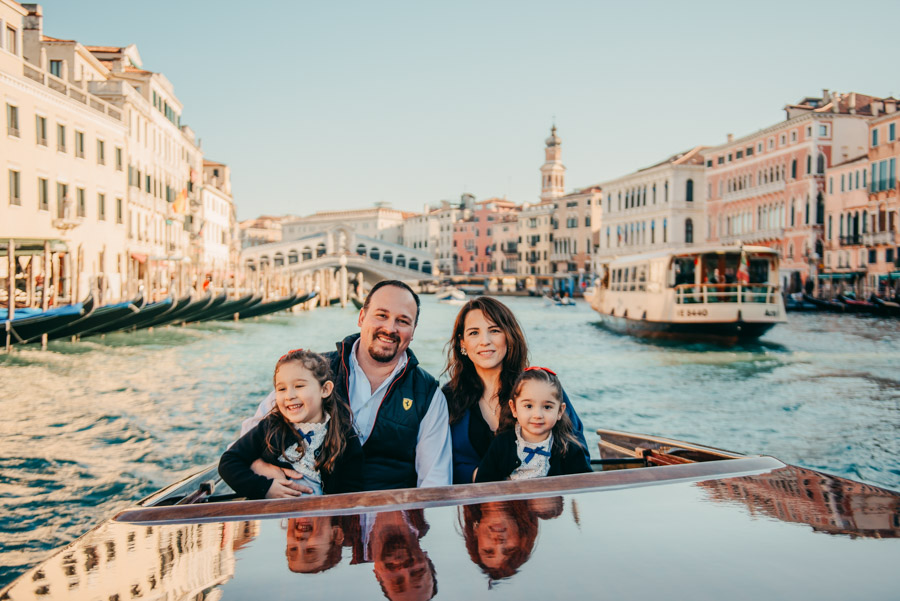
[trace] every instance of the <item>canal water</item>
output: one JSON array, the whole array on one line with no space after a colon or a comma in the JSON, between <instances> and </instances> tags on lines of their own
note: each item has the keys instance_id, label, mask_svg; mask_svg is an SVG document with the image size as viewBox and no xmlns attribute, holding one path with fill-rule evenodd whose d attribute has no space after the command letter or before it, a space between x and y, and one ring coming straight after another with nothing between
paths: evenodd
<instances>
[{"instance_id":1,"label":"canal water","mask_svg":"<svg viewBox=\"0 0 900 601\"><path fill-rule=\"evenodd\" d=\"M331 308L249 322L201 325L116 335L76 343L56 342L46 352L26 348L0 358L0 586L115 511L173 481L200 465L214 461L270 388L274 361L286 351L297 346L329 351L337 339L356 330L356 310ZM736 451L774 455L784 461L894 489L900 487L900 321L826 314L795 314L756 343L732 348L643 341L605 331L586 302L573 307L547 307L541 299L504 298L521 320L530 345L533 364L551 367L558 373L588 431L599 427L677 437ZM447 339L458 307L436 303L432 297L423 297L422 315L412 347L423 365L436 375L443 369ZM588 435L592 449L596 449L596 436Z\"/></svg>"}]
</instances>

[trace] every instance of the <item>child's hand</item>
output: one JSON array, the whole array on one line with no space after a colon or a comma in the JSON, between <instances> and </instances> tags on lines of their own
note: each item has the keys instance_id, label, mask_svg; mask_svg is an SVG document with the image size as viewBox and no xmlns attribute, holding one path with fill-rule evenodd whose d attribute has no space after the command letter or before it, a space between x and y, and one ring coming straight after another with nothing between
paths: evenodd
<instances>
[{"instance_id":1,"label":"child's hand","mask_svg":"<svg viewBox=\"0 0 900 601\"><path fill-rule=\"evenodd\" d=\"M303 493L298 489L302 488L297 484L290 480L283 477L273 481L265 496L267 499L284 498L292 498L302 496ZM313 490L307 489L310 494Z\"/></svg>"}]
</instances>

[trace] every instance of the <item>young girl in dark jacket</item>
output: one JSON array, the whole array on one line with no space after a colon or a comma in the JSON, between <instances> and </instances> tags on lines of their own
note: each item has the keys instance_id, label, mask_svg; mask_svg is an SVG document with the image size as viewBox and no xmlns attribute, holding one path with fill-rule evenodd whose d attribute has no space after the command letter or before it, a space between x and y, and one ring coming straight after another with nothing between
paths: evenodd
<instances>
[{"instance_id":1,"label":"young girl in dark jacket","mask_svg":"<svg viewBox=\"0 0 900 601\"><path fill-rule=\"evenodd\" d=\"M328 362L321 355L298 348L282 356L276 364L274 376L276 403L272 411L255 427L244 435L224 453L219 463L219 472L226 483L238 494L252 499L289 497L297 494L288 487L288 478L274 480L254 473L250 466L257 459L298 472L303 476L298 482L314 490L314 494L329 494L361 491L363 486L364 459L361 444L352 426L352 416L347 402L335 395Z\"/></svg>"}]
</instances>

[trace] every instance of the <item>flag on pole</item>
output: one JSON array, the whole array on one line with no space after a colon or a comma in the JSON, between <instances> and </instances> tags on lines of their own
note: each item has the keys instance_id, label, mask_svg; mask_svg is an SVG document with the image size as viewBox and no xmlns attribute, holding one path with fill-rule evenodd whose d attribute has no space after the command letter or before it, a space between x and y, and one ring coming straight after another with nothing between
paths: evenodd
<instances>
[{"instance_id":1,"label":"flag on pole","mask_svg":"<svg viewBox=\"0 0 900 601\"><path fill-rule=\"evenodd\" d=\"M742 252L740 262L739 268L737 274L737 281L742 284L749 284L749 269L747 256L746 252Z\"/></svg>"}]
</instances>

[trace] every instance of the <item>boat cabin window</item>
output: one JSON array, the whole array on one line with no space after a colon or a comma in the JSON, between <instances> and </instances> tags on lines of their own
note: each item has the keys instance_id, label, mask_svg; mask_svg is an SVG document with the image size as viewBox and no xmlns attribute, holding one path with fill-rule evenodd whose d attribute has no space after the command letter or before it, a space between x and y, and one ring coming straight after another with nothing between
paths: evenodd
<instances>
[{"instance_id":1,"label":"boat cabin window","mask_svg":"<svg viewBox=\"0 0 900 601\"><path fill-rule=\"evenodd\" d=\"M637 275L636 277L637 267L633 266L630 271L630 290L633 291L636 289L636 285Z\"/></svg>"},{"instance_id":2,"label":"boat cabin window","mask_svg":"<svg viewBox=\"0 0 900 601\"><path fill-rule=\"evenodd\" d=\"M646 291L646 287L647 265L642 265L638 267L638 277L637 275L638 289L640 291Z\"/></svg>"},{"instance_id":3,"label":"boat cabin window","mask_svg":"<svg viewBox=\"0 0 900 601\"><path fill-rule=\"evenodd\" d=\"M674 277L670 279L670 286L675 286L691 284L695 284L695 259L692 255L685 257L677 257L673 259L672 264L671 273Z\"/></svg>"},{"instance_id":4,"label":"boat cabin window","mask_svg":"<svg viewBox=\"0 0 900 601\"><path fill-rule=\"evenodd\" d=\"M769 282L770 262L767 258L749 258L749 284L765 284Z\"/></svg>"}]
</instances>

